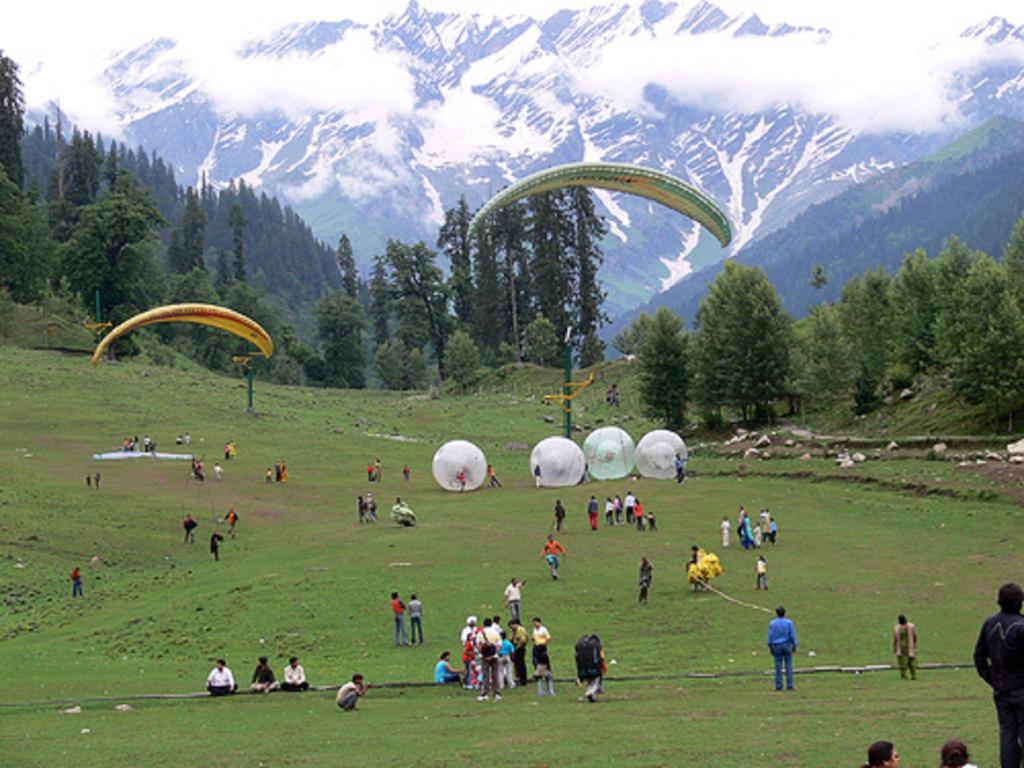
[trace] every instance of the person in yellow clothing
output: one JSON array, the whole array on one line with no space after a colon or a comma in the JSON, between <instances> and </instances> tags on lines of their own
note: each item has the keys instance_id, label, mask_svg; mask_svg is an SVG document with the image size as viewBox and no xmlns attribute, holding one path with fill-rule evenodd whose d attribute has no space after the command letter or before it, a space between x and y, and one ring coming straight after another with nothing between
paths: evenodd
<instances>
[{"instance_id":1,"label":"person in yellow clothing","mask_svg":"<svg viewBox=\"0 0 1024 768\"><path fill-rule=\"evenodd\" d=\"M286 463L282 462L281 467L281 483L287 483L288 479L288 469Z\"/></svg>"},{"instance_id":2,"label":"person in yellow clothing","mask_svg":"<svg viewBox=\"0 0 1024 768\"><path fill-rule=\"evenodd\" d=\"M566 551L559 541L554 539L553 534L548 534L546 542L541 552L545 557L550 567L551 578L558 580L558 571L561 562L561 558L567 555Z\"/></svg>"}]
</instances>

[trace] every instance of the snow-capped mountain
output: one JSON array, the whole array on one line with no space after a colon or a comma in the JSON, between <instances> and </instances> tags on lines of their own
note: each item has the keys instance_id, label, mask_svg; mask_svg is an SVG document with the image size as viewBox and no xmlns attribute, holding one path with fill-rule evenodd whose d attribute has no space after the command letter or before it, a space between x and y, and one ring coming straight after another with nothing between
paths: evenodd
<instances>
[{"instance_id":1,"label":"snow-capped mountain","mask_svg":"<svg viewBox=\"0 0 1024 768\"><path fill-rule=\"evenodd\" d=\"M640 163L681 176L708 193L728 211L735 233L730 253L784 225L804 209L882 171L912 161L949 138L935 134L856 131L831 118L784 102L751 112L690 106L653 81L634 99L624 99L603 67L618 44L637 41L677 53L679 69L696 66L687 53L710 41L740 38L782 38L798 43L829 45L829 31L762 21L757 14L730 15L704 0L603 6L554 13L548 18L431 13L412 0L405 11L370 27L349 21L298 24L246 45L239 55L241 65L265 74L271 106L256 111L236 105L201 72L193 72L173 39L159 39L112 59L104 81L117 102L124 135L174 162L180 181L191 184L203 176L214 185L241 178L289 201L326 242L348 233L364 265L390 238L433 241L444 210L464 194L473 208L514 179L552 164L585 159ZM602 277L609 294L609 314L634 306L698 268L727 256L698 226L635 197L597 192L609 226ZM1007 58L984 72L961 72L954 83L967 125L999 112L1024 117L1024 66ZM993 46L1024 40L1024 29L995 18L963 33ZM279 75L297 62L311 72L333 64L332 73L342 72L336 102L329 82L275 84ZM342 50L357 44L373 59L345 59Z\"/></svg>"}]
</instances>

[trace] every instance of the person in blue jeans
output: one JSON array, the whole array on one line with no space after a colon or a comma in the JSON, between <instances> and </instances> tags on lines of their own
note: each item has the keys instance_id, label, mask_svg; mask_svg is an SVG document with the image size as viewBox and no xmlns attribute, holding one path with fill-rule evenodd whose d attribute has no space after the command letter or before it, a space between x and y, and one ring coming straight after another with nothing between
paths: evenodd
<instances>
[{"instance_id":1,"label":"person in blue jeans","mask_svg":"<svg viewBox=\"0 0 1024 768\"><path fill-rule=\"evenodd\" d=\"M776 610L776 618L770 622L768 633L768 646L774 658L775 666L775 684L776 690L782 690L782 668L784 663L786 671L786 690L793 690L794 686L792 662L792 656L797 648L797 639L795 626L792 620L786 617L786 609L780 605Z\"/></svg>"}]
</instances>

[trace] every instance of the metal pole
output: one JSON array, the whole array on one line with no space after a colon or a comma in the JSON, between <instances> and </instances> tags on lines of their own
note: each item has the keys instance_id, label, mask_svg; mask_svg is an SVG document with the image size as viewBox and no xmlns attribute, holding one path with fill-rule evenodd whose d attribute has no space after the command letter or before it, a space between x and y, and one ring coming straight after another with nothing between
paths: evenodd
<instances>
[{"instance_id":1,"label":"metal pole","mask_svg":"<svg viewBox=\"0 0 1024 768\"><path fill-rule=\"evenodd\" d=\"M248 404L247 413L254 413L253 400L253 386L254 374L251 366L246 366L246 371L248 387Z\"/></svg>"},{"instance_id":2,"label":"metal pole","mask_svg":"<svg viewBox=\"0 0 1024 768\"><path fill-rule=\"evenodd\" d=\"M568 398L572 393L570 385L572 378L572 349L569 341L571 337L572 327L566 329L565 339L564 362L564 379L562 395L567 398L563 401L565 416L564 421L565 437L572 440L572 400Z\"/></svg>"}]
</instances>

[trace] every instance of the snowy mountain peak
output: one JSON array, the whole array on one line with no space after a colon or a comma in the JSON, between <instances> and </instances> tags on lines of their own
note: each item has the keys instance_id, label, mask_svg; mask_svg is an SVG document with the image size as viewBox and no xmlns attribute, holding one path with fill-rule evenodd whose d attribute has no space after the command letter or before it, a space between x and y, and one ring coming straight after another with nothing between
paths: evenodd
<instances>
[{"instance_id":1,"label":"snowy mountain peak","mask_svg":"<svg viewBox=\"0 0 1024 768\"><path fill-rule=\"evenodd\" d=\"M190 185L203 173L215 185L239 178L288 200L327 243L347 232L364 264L392 237L433 242L442 213L463 195L473 208L516 178L552 164L587 159L640 163L675 174L706 192L728 212L736 236L730 253L786 224L807 207L887 169L911 161L943 140L937 135L855 129L796 100L762 101L753 110L737 106L728 84L717 85L715 68L701 58L727 44L749 49L749 38L763 38L756 45L829 44L830 32L747 13L730 14L708 0L646 0L638 5L619 2L553 12L546 17L434 12L412 0L402 10L370 25L346 20L292 25L244 46L220 68L199 70L185 62L173 39L157 39L115 58L105 72L105 86L118 102L124 134L172 161L180 180ZM690 221L635 197L601 192L597 200L609 223L604 277L611 314L634 305L727 254ZM995 112L1024 115L1024 69L1004 60L996 70L970 73L955 83L961 114L977 122ZM1022 29L997 16L962 33L993 45L1022 38Z\"/></svg>"}]
</instances>

